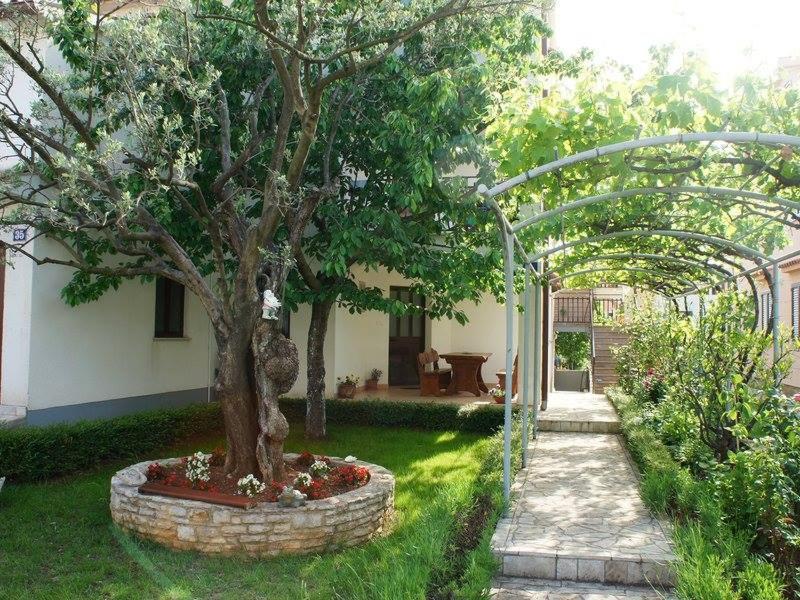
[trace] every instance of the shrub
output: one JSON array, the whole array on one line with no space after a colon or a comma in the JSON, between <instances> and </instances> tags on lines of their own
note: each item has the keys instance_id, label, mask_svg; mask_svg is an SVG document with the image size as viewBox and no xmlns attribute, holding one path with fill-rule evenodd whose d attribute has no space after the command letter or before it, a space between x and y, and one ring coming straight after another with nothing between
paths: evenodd
<instances>
[{"instance_id":1,"label":"shrub","mask_svg":"<svg viewBox=\"0 0 800 600\"><path fill-rule=\"evenodd\" d=\"M218 404L212 403L181 408L146 412L110 419L37 427L21 427L13 429L0 429L0 472L12 481L42 480L87 469L105 460L141 458L152 452L201 432L219 431L221 427L221 417Z\"/></svg>"},{"instance_id":2,"label":"shrub","mask_svg":"<svg viewBox=\"0 0 800 600\"><path fill-rule=\"evenodd\" d=\"M725 560L697 526L691 525L679 528L676 532L677 549L679 560L678 570L679 574L676 591L680 598L704 600L737 600L737 596L733 589L731 579L727 572L727 565Z\"/></svg>"},{"instance_id":3,"label":"shrub","mask_svg":"<svg viewBox=\"0 0 800 600\"><path fill-rule=\"evenodd\" d=\"M745 569L739 574L738 587L742 600L782 600L783 596L782 590L782 586L778 583L779 577L773 566L759 559L750 559L747 563Z\"/></svg>"},{"instance_id":4,"label":"shrub","mask_svg":"<svg viewBox=\"0 0 800 600\"><path fill-rule=\"evenodd\" d=\"M373 399L347 400L330 399L326 401L326 415L328 423L375 426L391 426L432 430L456 430L477 433L492 433L503 424L504 415L502 406L494 405L457 406L452 404L436 403L427 404L404 401L389 401ZM306 405L306 398L283 398L280 402L281 410L289 421L301 421L305 419ZM513 411L518 412L516 405Z\"/></svg>"}]
</instances>

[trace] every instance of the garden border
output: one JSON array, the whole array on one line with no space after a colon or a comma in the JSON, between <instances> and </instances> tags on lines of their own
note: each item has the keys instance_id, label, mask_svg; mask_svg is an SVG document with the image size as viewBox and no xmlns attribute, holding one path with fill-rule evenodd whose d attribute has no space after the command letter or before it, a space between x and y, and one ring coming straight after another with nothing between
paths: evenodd
<instances>
[{"instance_id":1,"label":"garden border","mask_svg":"<svg viewBox=\"0 0 800 600\"><path fill-rule=\"evenodd\" d=\"M193 500L142 494L138 488L146 482L146 469L153 461L140 462L117 472L111 479L111 517L117 525L140 536L174 549L193 550L209 554L246 554L252 556L275 556L281 554L307 554L324 552L361 544L389 531L393 520L395 479L391 472L380 466L360 461L350 464L334 457L333 464L340 466L356 464L370 470L370 480L360 488L327 499L309 501L302 507L294 508L282 507L276 502L260 503L250 509L230 507ZM179 458L158 460L163 466L179 463ZM298 454L285 454L285 460L295 460Z\"/></svg>"}]
</instances>

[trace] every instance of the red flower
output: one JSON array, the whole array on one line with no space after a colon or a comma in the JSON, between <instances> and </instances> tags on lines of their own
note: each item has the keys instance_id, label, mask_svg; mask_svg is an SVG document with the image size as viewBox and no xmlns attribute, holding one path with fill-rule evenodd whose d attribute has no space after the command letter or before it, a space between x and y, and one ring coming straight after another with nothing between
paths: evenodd
<instances>
[{"instance_id":1,"label":"red flower","mask_svg":"<svg viewBox=\"0 0 800 600\"><path fill-rule=\"evenodd\" d=\"M164 479L166 473L164 467L158 463L154 462L148 466L146 474L147 481L154 481Z\"/></svg>"},{"instance_id":2,"label":"red flower","mask_svg":"<svg viewBox=\"0 0 800 600\"><path fill-rule=\"evenodd\" d=\"M793 395L793 400L798 403L800 403L800 392Z\"/></svg>"},{"instance_id":3,"label":"red flower","mask_svg":"<svg viewBox=\"0 0 800 600\"><path fill-rule=\"evenodd\" d=\"M369 470L366 468L353 465L346 465L335 468L331 476L341 484L348 486L360 486L365 484L369 479Z\"/></svg>"}]
</instances>

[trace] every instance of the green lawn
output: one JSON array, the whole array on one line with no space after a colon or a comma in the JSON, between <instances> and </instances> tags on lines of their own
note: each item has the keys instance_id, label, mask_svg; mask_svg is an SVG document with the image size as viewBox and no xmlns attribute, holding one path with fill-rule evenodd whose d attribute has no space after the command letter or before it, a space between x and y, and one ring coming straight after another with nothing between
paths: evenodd
<instances>
[{"instance_id":1,"label":"green lawn","mask_svg":"<svg viewBox=\"0 0 800 600\"><path fill-rule=\"evenodd\" d=\"M424 597L431 569L441 561L455 507L464 502L480 466L480 450L486 439L472 434L331 425L329 439L321 443L306 443L302 438L302 425L294 425L286 451L308 450L339 456L351 454L386 467L395 472L397 521L393 534L363 547L319 556L268 559L212 558L189 552L170 551L126 535L114 527L109 516L109 477L121 464L108 465L97 471L46 484L8 485L0 495L0 599L41 598L51 600L65 598L268 598L273 600L312 598L358 598L402 600ZM211 438L164 454L178 455L200 448L210 450L221 441Z\"/></svg>"}]
</instances>

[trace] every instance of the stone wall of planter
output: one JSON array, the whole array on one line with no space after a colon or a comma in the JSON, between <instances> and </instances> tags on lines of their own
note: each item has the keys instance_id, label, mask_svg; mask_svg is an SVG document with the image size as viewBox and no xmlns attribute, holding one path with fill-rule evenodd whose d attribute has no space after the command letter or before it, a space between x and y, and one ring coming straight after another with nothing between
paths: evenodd
<instances>
[{"instance_id":1,"label":"stone wall of planter","mask_svg":"<svg viewBox=\"0 0 800 600\"><path fill-rule=\"evenodd\" d=\"M145 461L120 470L112 477L110 506L113 521L122 528L171 548L193 550L213 554L232 554L241 553L253 556L318 553L361 544L389 530L394 512L394 478L391 472L379 466L359 461L352 463L370 469L370 480L365 486L335 497L307 502L305 506L297 508L284 508L275 503L260 503L249 509L227 507L196 501L140 494L137 488L146 481L146 469L153 461ZM166 459L157 461L163 464L175 463L180 459ZM286 454L287 460L293 460L297 455ZM347 464L333 458L334 465Z\"/></svg>"}]
</instances>

